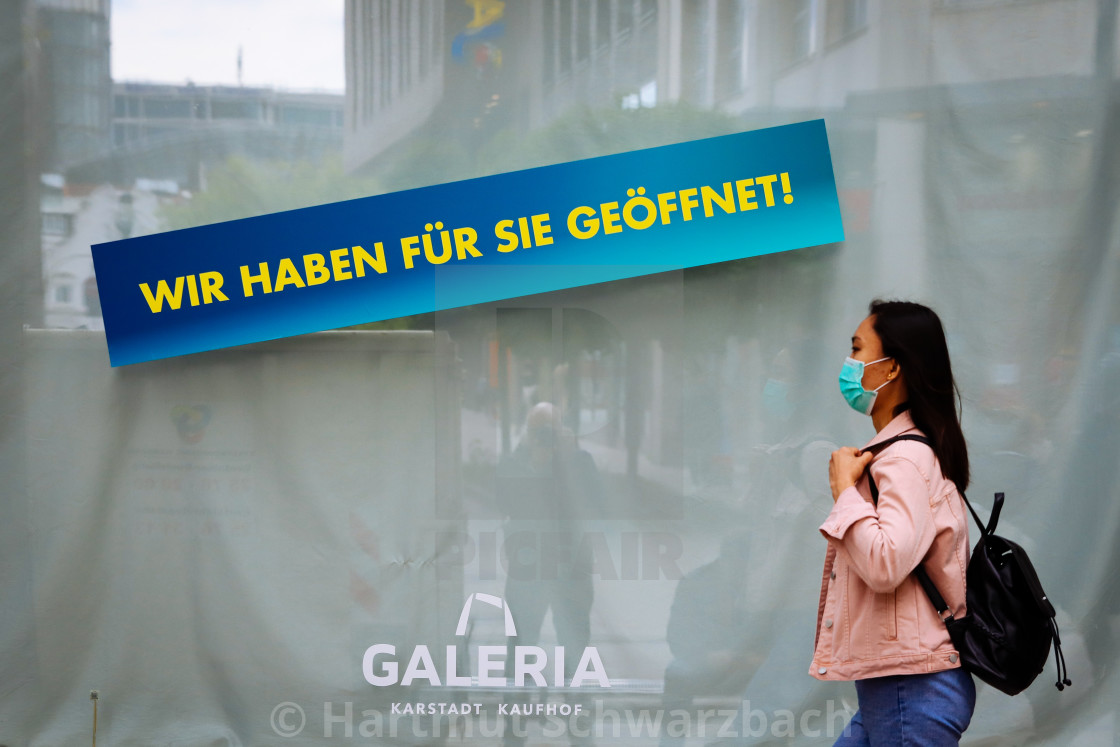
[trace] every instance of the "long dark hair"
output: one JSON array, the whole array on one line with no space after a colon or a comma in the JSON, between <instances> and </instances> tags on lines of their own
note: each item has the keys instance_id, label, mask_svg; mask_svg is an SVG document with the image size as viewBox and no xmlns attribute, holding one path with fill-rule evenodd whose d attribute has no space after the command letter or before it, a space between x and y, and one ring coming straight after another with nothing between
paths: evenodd
<instances>
[{"instance_id":1,"label":"long dark hair","mask_svg":"<svg viewBox=\"0 0 1120 747\"><path fill-rule=\"evenodd\" d=\"M962 493L969 485L970 475L967 447L959 421L959 393L953 375L944 331L940 319L932 309L914 302L874 300L869 307L873 328L880 338L884 355L896 360L904 375L909 399L897 406L894 416L909 409L914 423L931 441L945 477L955 483Z\"/></svg>"}]
</instances>

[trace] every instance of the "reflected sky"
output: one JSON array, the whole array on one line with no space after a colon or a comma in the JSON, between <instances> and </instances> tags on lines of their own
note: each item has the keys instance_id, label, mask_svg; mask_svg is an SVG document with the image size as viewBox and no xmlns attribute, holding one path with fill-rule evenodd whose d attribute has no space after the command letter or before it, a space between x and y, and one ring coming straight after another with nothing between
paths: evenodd
<instances>
[{"instance_id":1,"label":"reflected sky","mask_svg":"<svg viewBox=\"0 0 1120 747\"><path fill-rule=\"evenodd\" d=\"M339 92L344 91L343 44L343 0L310 3L299 0L195 0L189 3L164 3L141 0L116 0L112 6L112 74L115 80L237 85L238 81L238 51L242 50L242 84L289 89L318 89ZM299 54L292 54L294 41L298 40Z\"/></svg>"}]
</instances>

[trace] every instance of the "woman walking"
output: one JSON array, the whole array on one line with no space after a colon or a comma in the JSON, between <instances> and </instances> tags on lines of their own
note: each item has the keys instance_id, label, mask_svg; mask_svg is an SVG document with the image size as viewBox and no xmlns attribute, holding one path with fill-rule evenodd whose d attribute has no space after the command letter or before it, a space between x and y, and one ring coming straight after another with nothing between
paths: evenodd
<instances>
[{"instance_id":1,"label":"woman walking","mask_svg":"<svg viewBox=\"0 0 1120 747\"><path fill-rule=\"evenodd\" d=\"M853 336L851 352L840 373L840 390L851 407L871 417L876 434L862 449L847 447L834 451L828 467L834 507L820 529L828 544L823 574L811 675L821 680L855 680L859 708L836 745L955 746L972 718L976 691L970 674L963 668L943 622L912 572L921 563L957 618L965 615L965 575L969 552L967 514L961 495L970 480L967 450L959 422L956 389L941 321L931 309L911 302L874 302ZM876 447L901 434L923 435L930 444L907 439Z\"/></svg>"}]
</instances>

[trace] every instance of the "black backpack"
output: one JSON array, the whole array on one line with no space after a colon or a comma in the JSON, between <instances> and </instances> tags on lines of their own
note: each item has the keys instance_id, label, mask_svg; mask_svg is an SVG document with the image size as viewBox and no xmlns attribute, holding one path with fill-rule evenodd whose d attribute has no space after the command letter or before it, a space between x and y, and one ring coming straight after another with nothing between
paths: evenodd
<instances>
[{"instance_id":1,"label":"black backpack","mask_svg":"<svg viewBox=\"0 0 1120 747\"><path fill-rule=\"evenodd\" d=\"M990 685L1010 695L1015 695L1029 686L1043 669L1053 641L1057 671L1056 687L1060 691L1071 684L1062 652L1054 608L1043 590L1026 552L1016 543L994 534L1005 496L997 492L989 521L986 527L962 492L961 496L981 531L981 536L972 553L966 573L966 616L955 619L940 593L921 564L913 572L945 624L964 668ZM899 440L915 440L933 448L928 438L913 434L903 434L873 445L867 450L877 450ZM873 500L877 505L878 489L868 469L868 476Z\"/></svg>"}]
</instances>

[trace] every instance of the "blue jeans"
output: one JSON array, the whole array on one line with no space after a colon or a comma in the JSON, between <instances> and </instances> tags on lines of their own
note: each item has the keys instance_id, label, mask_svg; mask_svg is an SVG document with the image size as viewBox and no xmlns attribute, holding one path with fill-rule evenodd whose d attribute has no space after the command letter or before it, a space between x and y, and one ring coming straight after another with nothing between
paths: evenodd
<instances>
[{"instance_id":1,"label":"blue jeans","mask_svg":"<svg viewBox=\"0 0 1120 747\"><path fill-rule=\"evenodd\" d=\"M932 673L887 676L857 681L858 710L834 747L882 746L887 747L948 747L958 745L961 736L969 724L975 707L976 690L972 677L963 667Z\"/></svg>"}]
</instances>

